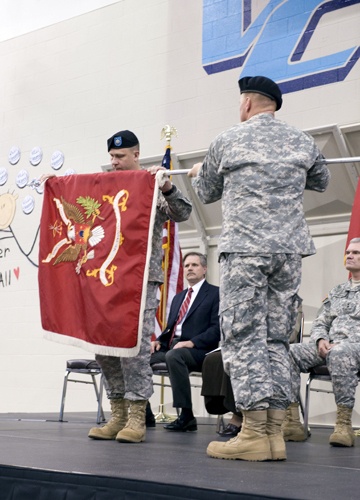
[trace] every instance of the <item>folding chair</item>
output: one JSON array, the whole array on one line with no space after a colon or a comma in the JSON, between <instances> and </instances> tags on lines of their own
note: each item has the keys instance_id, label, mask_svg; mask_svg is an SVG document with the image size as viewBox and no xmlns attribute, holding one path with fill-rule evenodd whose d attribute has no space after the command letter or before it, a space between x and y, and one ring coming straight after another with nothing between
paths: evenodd
<instances>
[{"instance_id":1,"label":"folding chair","mask_svg":"<svg viewBox=\"0 0 360 500\"><path fill-rule=\"evenodd\" d=\"M153 382L154 385L160 386L160 396L159 413L155 415L156 422L163 423L171 422L173 420L173 416L167 415L164 411L164 387L171 387L171 385L165 383L165 377L170 375L169 374L166 363L164 361L159 363L154 363L152 366L153 374L160 376L160 382ZM190 372L188 377L202 377L202 372ZM191 383L191 387L201 388L201 384L197 384ZM178 416L179 414L179 409L176 409Z\"/></svg>"},{"instance_id":2,"label":"folding chair","mask_svg":"<svg viewBox=\"0 0 360 500\"><path fill-rule=\"evenodd\" d=\"M160 394L159 413L156 414L155 417L156 422L163 423L167 423L173 420L174 418L164 412L164 408L165 404L164 401L165 387L171 387L171 385L165 383L165 377L170 375L169 374L165 361L161 363L156 363L152 365L153 374L160 377L160 382L153 381L153 385L160 386Z\"/></svg>"},{"instance_id":3,"label":"folding chair","mask_svg":"<svg viewBox=\"0 0 360 500\"><path fill-rule=\"evenodd\" d=\"M97 418L96 422L99 423L106 421L102 406L103 386L103 377L100 366L98 364L95 360L83 359L73 359L67 361L66 369L64 379L59 417L59 421L63 423L63 419L67 387L67 383L70 382L86 384L90 384L94 386L97 403ZM84 380L69 378L72 373L83 375L90 376L91 380ZM95 377L100 374L100 380L99 389Z\"/></svg>"},{"instance_id":4,"label":"folding chair","mask_svg":"<svg viewBox=\"0 0 360 500\"><path fill-rule=\"evenodd\" d=\"M303 415L304 419L304 428L308 430L308 436L310 436L310 429L308 424L309 420L310 400L310 391L316 392L332 394L333 393L332 386L325 388L311 387L312 382L315 381L326 382L331 384L331 376L328 369L327 365L319 365L314 367L309 370L309 375L306 384L305 402ZM358 372L358 378L360 381L360 372Z\"/></svg>"}]
</instances>

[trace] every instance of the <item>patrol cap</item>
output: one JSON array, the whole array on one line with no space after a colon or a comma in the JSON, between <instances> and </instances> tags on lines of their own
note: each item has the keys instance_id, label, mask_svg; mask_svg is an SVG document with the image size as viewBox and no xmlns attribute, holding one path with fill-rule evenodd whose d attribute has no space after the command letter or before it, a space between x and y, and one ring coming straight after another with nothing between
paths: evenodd
<instances>
[{"instance_id":1,"label":"patrol cap","mask_svg":"<svg viewBox=\"0 0 360 500\"><path fill-rule=\"evenodd\" d=\"M276 111L280 109L282 105L282 94L280 89L278 85L272 80L264 76L255 76L253 77L244 77L239 80L240 93L250 92L254 93L258 93L270 98L276 102Z\"/></svg>"},{"instance_id":2,"label":"patrol cap","mask_svg":"<svg viewBox=\"0 0 360 500\"><path fill-rule=\"evenodd\" d=\"M137 138L134 133L128 130L124 130L116 133L111 137L107 140L108 152L112 149L117 149L130 148L140 144Z\"/></svg>"}]
</instances>

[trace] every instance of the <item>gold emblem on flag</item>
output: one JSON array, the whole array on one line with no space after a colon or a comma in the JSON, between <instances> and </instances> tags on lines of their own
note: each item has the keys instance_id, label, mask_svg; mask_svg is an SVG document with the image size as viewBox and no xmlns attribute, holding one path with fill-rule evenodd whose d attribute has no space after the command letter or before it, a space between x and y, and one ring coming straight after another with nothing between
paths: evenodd
<instances>
[{"instance_id":1,"label":"gold emblem on flag","mask_svg":"<svg viewBox=\"0 0 360 500\"><path fill-rule=\"evenodd\" d=\"M95 225L96 219L105 220L101 216L101 203L97 200L88 196L84 197L80 196L76 199L77 205L68 202L62 197L53 199L62 221L56 220L49 228L53 233L53 237L62 236L63 230L67 231L64 237L55 244L50 252L42 262L49 264L52 260L54 265L64 262L76 262L75 272L79 275L83 265L89 260L95 257L94 247L100 243L105 237L105 231L102 225ZM121 217L120 212L127 210L126 203L130 194L125 190L121 190L114 196L104 195L102 201L112 205L115 218L115 234L111 249L100 268L86 271L86 276L91 277L99 276L101 283L105 286L113 285L116 266L111 264L124 240L121 230Z\"/></svg>"}]
</instances>

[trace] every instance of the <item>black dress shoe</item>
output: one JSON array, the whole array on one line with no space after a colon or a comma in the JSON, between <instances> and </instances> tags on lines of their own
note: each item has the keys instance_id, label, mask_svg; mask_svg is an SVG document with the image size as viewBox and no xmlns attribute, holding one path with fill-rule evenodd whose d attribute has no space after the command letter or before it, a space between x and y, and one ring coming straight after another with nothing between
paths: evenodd
<instances>
[{"instance_id":1,"label":"black dress shoe","mask_svg":"<svg viewBox=\"0 0 360 500\"><path fill-rule=\"evenodd\" d=\"M185 432L188 431L197 431L197 422L195 418L192 419L188 421L183 420L180 416L179 418L178 418L174 421L168 424L164 425L164 429L171 431Z\"/></svg>"},{"instance_id":2,"label":"black dress shoe","mask_svg":"<svg viewBox=\"0 0 360 500\"><path fill-rule=\"evenodd\" d=\"M222 431L218 432L219 435L224 437L235 436L240 432L241 428L233 424L229 423L227 425Z\"/></svg>"},{"instance_id":3,"label":"black dress shoe","mask_svg":"<svg viewBox=\"0 0 360 500\"><path fill-rule=\"evenodd\" d=\"M147 428L152 427L156 427L156 422L155 417L153 413L149 402L148 401L146 408L146 426Z\"/></svg>"},{"instance_id":4,"label":"black dress shoe","mask_svg":"<svg viewBox=\"0 0 360 500\"><path fill-rule=\"evenodd\" d=\"M146 427L148 428L152 427L156 427L156 421L154 415L151 419L151 417L146 417Z\"/></svg>"}]
</instances>

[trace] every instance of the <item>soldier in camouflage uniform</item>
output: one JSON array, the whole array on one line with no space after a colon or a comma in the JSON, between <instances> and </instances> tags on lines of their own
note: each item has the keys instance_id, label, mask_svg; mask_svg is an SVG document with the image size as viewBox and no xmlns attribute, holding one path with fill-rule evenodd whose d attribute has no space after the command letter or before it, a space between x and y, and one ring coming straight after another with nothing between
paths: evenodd
<instances>
[{"instance_id":1,"label":"soldier in camouflage uniform","mask_svg":"<svg viewBox=\"0 0 360 500\"><path fill-rule=\"evenodd\" d=\"M107 393L111 406L111 418L105 426L92 428L89 432L89 437L96 439L115 439L121 442L140 442L145 440L145 411L147 402L153 392L152 379L152 371L150 366L151 344L151 336L154 331L156 310L158 306L158 301L156 297L158 287L163 282L162 259L162 234L164 222L169 219L179 222L187 220L190 215L192 208L191 204L176 187L167 179L160 189L157 206L152 239L152 249L141 343L138 355L134 357L116 357L100 355L96 355L96 359L102 369L104 376ZM139 170L139 143L137 138L132 132L125 130L114 134L108 141L108 150L110 154L112 169L117 170ZM152 167L148 170L153 174L164 167Z\"/></svg>"},{"instance_id":2,"label":"soldier in camouflage uniform","mask_svg":"<svg viewBox=\"0 0 360 500\"><path fill-rule=\"evenodd\" d=\"M194 165L188 175L193 178L193 186L202 202L209 203L222 199L222 231L218 247L220 267L220 303L221 341L224 369L230 376L237 408L244 414L244 424L238 436L225 443L211 442L206 451L211 457L259 461L266 460L282 460L286 458L286 450L281 431L281 426L290 397L289 339L294 327L298 308L301 301L297 294L300 285L302 257L316 253L303 213L304 188L324 192L329 181L329 171L325 165L315 163L323 157L311 136L274 118L274 112L282 107L281 91L275 82L263 76L240 78L240 123L223 132L212 142L203 163Z\"/></svg>"},{"instance_id":3,"label":"soldier in camouflage uniform","mask_svg":"<svg viewBox=\"0 0 360 500\"><path fill-rule=\"evenodd\" d=\"M309 344L295 344L291 346L291 366L292 382L291 401L283 428L285 440L294 441L304 441L308 436L300 422L299 409L300 387L300 372L307 372L314 366L326 364L331 375L333 390L337 407L337 417L334 431L331 435L329 441L332 446L354 446L354 434L351 421L352 411L355 401L355 394L358 383L358 373L360 369L360 237L351 240L346 251L346 269L352 273L350 280L333 288L324 302L312 327Z\"/></svg>"}]
</instances>

